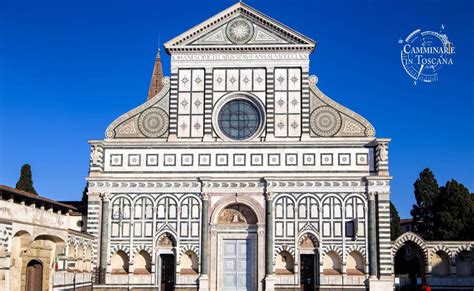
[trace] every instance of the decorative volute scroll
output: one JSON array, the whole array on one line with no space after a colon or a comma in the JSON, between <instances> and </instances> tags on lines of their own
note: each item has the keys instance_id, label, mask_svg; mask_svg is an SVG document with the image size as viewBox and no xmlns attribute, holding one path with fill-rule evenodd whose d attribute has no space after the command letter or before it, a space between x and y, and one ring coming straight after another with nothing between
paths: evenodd
<instances>
[{"instance_id":1,"label":"decorative volute scroll","mask_svg":"<svg viewBox=\"0 0 474 291\"><path fill-rule=\"evenodd\" d=\"M311 109L310 116L310 121L311 135L315 137L373 137L375 134L375 129L365 118L332 100L327 96L316 86L317 82L317 76L310 76L309 81L311 94L310 105Z\"/></svg>"},{"instance_id":2,"label":"decorative volute scroll","mask_svg":"<svg viewBox=\"0 0 474 291\"><path fill-rule=\"evenodd\" d=\"M168 52L177 51L218 50L234 49L236 48L248 50L260 50L262 46L270 50L280 50L283 48L289 48L312 51L315 46L315 42L309 38L291 29L249 6L241 2L238 2L230 7L171 40L164 44Z\"/></svg>"},{"instance_id":3,"label":"decorative volute scroll","mask_svg":"<svg viewBox=\"0 0 474 291\"><path fill-rule=\"evenodd\" d=\"M169 100L170 80L167 76L162 79L163 85L162 90L155 96L143 104L122 115L110 124L106 131L106 138L112 139L113 138L163 138L167 137L169 128Z\"/></svg>"}]
</instances>

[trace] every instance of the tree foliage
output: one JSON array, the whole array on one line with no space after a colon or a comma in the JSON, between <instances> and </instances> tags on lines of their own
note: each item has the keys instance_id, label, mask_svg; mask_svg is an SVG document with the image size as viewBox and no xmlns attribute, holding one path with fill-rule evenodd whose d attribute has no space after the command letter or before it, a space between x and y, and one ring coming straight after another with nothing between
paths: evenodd
<instances>
[{"instance_id":1,"label":"tree foliage","mask_svg":"<svg viewBox=\"0 0 474 291\"><path fill-rule=\"evenodd\" d=\"M434 239L434 207L439 195L439 187L433 173L427 167L420 173L419 177L414 184L414 191L416 202L411 211L411 214L416 225L416 232L425 239L432 240Z\"/></svg>"},{"instance_id":2,"label":"tree foliage","mask_svg":"<svg viewBox=\"0 0 474 291\"><path fill-rule=\"evenodd\" d=\"M472 195L466 187L462 184L453 179L447 182L445 186L439 187L433 173L429 169L425 169L420 174L414 185L416 202L411 211L415 224L415 231L425 239L432 240L474 240L474 200Z\"/></svg>"},{"instance_id":3,"label":"tree foliage","mask_svg":"<svg viewBox=\"0 0 474 291\"><path fill-rule=\"evenodd\" d=\"M391 240L394 240L399 237L401 233L400 218L398 212L396 208L392 202L390 202L390 220L391 226L390 224L391 232Z\"/></svg>"},{"instance_id":4,"label":"tree foliage","mask_svg":"<svg viewBox=\"0 0 474 291\"><path fill-rule=\"evenodd\" d=\"M28 164L24 164L21 169L20 177L17 183L16 184L16 189L22 190L37 195L37 193L33 186L32 174L30 165Z\"/></svg>"},{"instance_id":5,"label":"tree foliage","mask_svg":"<svg viewBox=\"0 0 474 291\"><path fill-rule=\"evenodd\" d=\"M440 188L440 192L438 202L435 206L435 228L434 232L436 238L441 238L444 240L470 240L474 239L474 226L473 222L474 210L474 204L468 189L462 184L453 179L453 180L447 182L445 186Z\"/></svg>"}]
</instances>

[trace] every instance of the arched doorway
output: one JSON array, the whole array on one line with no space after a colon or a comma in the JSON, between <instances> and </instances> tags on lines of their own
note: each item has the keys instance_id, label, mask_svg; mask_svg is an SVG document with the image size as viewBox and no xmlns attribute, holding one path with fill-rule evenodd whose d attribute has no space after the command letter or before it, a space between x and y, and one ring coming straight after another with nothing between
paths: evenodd
<instances>
[{"instance_id":1,"label":"arched doorway","mask_svg":"<svg viewBox=\"0 0 474 291\"><path fill-rule=\"evenodd\" d=\"M159 285L161 291L173 291L175 286L176 278L176 240L172 235L168 233L163 233L158 239L157 247L157 251L158 273L157 271Z\"/></svg>"},{"instance_id":2,"label":"arched doorway","mask_svg":"<svg viewBox=\"0 0 474 291\"><path fill-rule=\"evenodd\" d=\"M299 247L300 261L300 290L305 291L315 290L315 286L319 286L319 262L318 241L313 235L309 234L305 234L300 238L298 243Z\"/></svg>"},{"instance_id":3,"label":"arched doorway","mask_svg":"<svg viewBox=\"0 0 474 291\"><path fill-rule=\"evenodd\" d=\"M425 271L425 262L423 251L418 245L411 241L407 241L396 253L394 258L395 276L399 280L400 290L417 290L424 281Z\"/></svg>"},{"instance_id":4,"label":"arched doorway","mask_svg":"<svg viewBox=\"0 0 474 291\"><path fill-rule=\"evenodd\" d=\"M41 262L37 260L32 260L27 264L26 273L26 291L42 291L43 279L43 266Z\"/></svg>"},{"instance_id":5,"label":"arched doorway","mask_svg":"<svg viewBox=\"0 0 474 291\"><path fill-rule=\"evenodd\" d=\"M216 243L217 257L216 255L217 263L214 267L216 274L217 283L216 281L217 290L235 291L246 290L253 291L257 290L257 283L258 261L258 241L257 228L258 218L254 211L248 206L242 203L232 203L220 210L216 218L216 223L213 227L215 236L212 240Z\"/></svg>"}]
</instances>

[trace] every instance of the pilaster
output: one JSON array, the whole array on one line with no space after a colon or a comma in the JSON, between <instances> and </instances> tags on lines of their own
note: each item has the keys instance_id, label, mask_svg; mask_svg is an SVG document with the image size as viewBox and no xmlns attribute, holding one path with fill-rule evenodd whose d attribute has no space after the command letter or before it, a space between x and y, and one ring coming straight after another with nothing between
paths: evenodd
<instances>
[{"instance_id":1,"label":"pilaster","mask_svg":"<svg viewBox=\"0 0 474 291\"><path fill-rule=\"evenodd\" d=\"M208 250L209 246L208 237L209 230L208 229L209 224L208 213L208 194L204 192L201 194L202 202L201 225L201 253L200 257L201 261L201 267L199 281L199 291L205 291L209 290L208 273Z\"/></svg>"},{"instance_id":2,"label":"pilaster","mask_svg":"<svg viewBox=\"0 0 474 291\"><path fill-rule=\"evenodd\" d=\"M309 77L309 67L302 67L302 79L301 88L302 92L301 99L301 117L302 123L301 140L306 140L310 138L310 100Z\"/></svg>"},{"instance_id":3,"label":"pilaster","mask_svg":"<svg viewBox=\"0 0 474 291\"><path fill-rule=\"evenodd\" d=\"M205 67L205 82L204 105L204 135L203 140L208 141L213 140L212 133L212 119L213 97L213 68L209 67Z\"/></svg>"},{"instance_id":4,"label":"pilaster","mask_svg":"<svg viewBox=\"0 0 474 291\"><path fill-rule=\"evenodd\" d=\"M267 111L266 130L266 140L273 140L275 136L274 135L274 114L275 110L274 83L274 67L267 67L266 70L266 107Z\"/></svg>"},{"instance_id":5,"label":"pilaster","mask_svg":"<svg viewBox=\"0 0 474 291\"><path fill-rule=\"evenodd\" d=\"M99 272L99 284L105 284L106 278L107 263L108 251L108 232L109 220L108 222L109 214L109 193L101 193L100 196L102 201L101 214L101 225L100 234L101 242L100 249Z\"/></svg>"},{"instance_id":6,"label":"pilaster","mask_svg":"<svg viewBox=\"0 0 474 291\"><path fill-rule=\"evenodd\" d=\"M178 108L178 70L173 68L171 69L170 88L170 93L169 114L170 118L169 127L169 140L176 140L177 138L177 130Z\"/></svg>"},{"instance_id":7,"label":"pilaster","mask_svg":"<svg viewBox=\"0 0 474 291\"><path fill-rule=\"evenodd\" d=\"M377 193L375 192L368 192L369 206L369 273L371 279L376 279L378 275L377 256L377 240L376 217L376 206L375 201Z\"/></svg>"},{"instance_id":8,"label":"pilaster","mask_svg":"<svg viewBox=\"0 0 474 291\"><path fill-rule=\"evenodd\" d=\"M266 215L265 232L266 252L265 259L265 291L274 291L275 279L273 269L273 254L274 250L273 233L273 194L274 193L270 192L265 193L266 204L265 211Z\"/></svg>"}]
</instances>

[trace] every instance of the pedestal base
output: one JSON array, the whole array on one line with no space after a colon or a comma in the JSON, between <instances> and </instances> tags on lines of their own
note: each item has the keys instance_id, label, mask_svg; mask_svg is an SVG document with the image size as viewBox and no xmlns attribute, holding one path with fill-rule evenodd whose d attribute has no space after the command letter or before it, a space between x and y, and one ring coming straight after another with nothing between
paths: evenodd
<instances>
[{"instance_id":1,"label":"pedestal base","mask_svg":"<svg viewBox=\"0 0 474 291\"><path fill-rule=\"evenodd\" d=\"M369 278L369 291L384 291L393 290L394 286L394 282L393 279L388 279L390 278L385 279L371 278Z\"/></svg>"},{"instance_id":2,"label":"pedestal base","mask_svg":"<svg viewBox=\"0 0 474 291\"><path fill-rule=\"evenodd\" d=\"M207 274L204 274L199 277L199 291L208 291L209 289L209 283Z\"/></svg>"},{"instance_id":3,"label":"pedestal base","mask_svg":"<svg viewBox=\"0 0 474 291\"><path fill-rule=\"evenodd\" d=\"M265 278L265 291L274 291L275 289L275 279L274 275L267 275Z\"/></svg>"}]
</instances>

